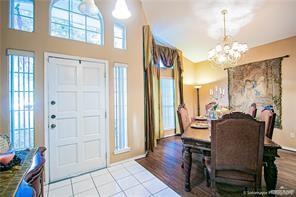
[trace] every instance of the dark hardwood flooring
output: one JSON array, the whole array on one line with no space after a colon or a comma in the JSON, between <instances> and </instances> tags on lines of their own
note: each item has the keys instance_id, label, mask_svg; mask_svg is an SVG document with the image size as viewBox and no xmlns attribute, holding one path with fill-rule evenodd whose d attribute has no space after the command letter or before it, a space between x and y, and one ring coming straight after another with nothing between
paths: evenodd
<instances>
[{"instance_id":1,"label":"dark hardwood flooring","mask_svg":"<svg viewBox=\"0 0 296 197\"><path fill-rule=\"evenodd\" d=\"M194 157L193 153L193 162L191 174L191 184L192 188L191 192L185 192L183 188L184 188L184 179L183 170L181 167L182 156L181 158L182 142L179 136L175 136L162 139L158 141L158 145L153 152L148 154L146 158L139 159L136 161L165 183L174 190L182 196L211 196L211 189L206 186L205 180L202 167L198 159ZM278 177L277 188L281 188L292 189L296 190L296 153L288 151L280 150L279 152L280 158L277 158L276 162L278 169ZM265 185L263 177L262 185Z\"/></svg>"}]
</instances>

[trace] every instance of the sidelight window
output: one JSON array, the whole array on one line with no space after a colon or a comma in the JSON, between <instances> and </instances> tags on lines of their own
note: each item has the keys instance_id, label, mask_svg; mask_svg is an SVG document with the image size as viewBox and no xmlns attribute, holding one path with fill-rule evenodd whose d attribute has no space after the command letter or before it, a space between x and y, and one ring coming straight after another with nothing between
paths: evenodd
<instances>
[{"instance_id":1,"label":"sidelight window","mask_svg":"<svg viewBox=\"0 0 296 197\"><path fill-rule=\"evenodd\" d=\"M115 153L120 153L125 152L131 150L128 146L127 125L127 65L123 64L115 64L114 69L114 112L115 126L114 124L115 130Z\"/></svg>"},{"instance_id":2,"label":"sidelight window","mask_svg":"<svg viewBox=\"0 0 296 197\"><path fill-rule=\"evenodd\" d=\"M18 51L12 50L8 50L9 64L9 100L10 122L10 133L11 143L15 149L19 149L32 148L34 145L34 88L35 84L34 77L34 54L30 52Z\"/></svg>"}]
</instances>

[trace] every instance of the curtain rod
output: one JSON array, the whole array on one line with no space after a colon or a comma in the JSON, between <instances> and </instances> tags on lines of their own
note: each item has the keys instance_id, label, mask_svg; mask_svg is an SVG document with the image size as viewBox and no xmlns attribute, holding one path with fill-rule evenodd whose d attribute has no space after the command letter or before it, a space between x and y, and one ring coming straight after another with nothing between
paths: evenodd
<instances>
[{"instance_id":1,"label":"curtain rod","mask_svg":"<svg viewBox=\"0 0 296 197\"><path fill-rule=\"evenodd\" d=\"M265 61L270 60L272 60L280 58L287 58L291 56L289 55L283 55L285 56L281 56L273 58L261 60L253 62L246 63L235 66L235 67L242 66L248 64L256 63ZM230 68L226 68L223 70L227 70Z\"/></svg>"}]
</instances>

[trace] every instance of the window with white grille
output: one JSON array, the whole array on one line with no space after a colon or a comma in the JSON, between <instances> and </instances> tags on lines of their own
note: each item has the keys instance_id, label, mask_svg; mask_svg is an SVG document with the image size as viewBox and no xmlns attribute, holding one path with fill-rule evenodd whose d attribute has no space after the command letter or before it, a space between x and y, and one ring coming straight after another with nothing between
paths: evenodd
<instances>
[{"instance_id":1,"label":"window with white grille","mask_svg":"<svg viewBox=\"0 0 296 197\"><path fill-rule=\"evenodd\" d=\"M171 130L175 129L175 112L174 99L175 95L174 84L174 79L172 78L161 78L161 84L162 112L163 126L163 130Z\"/></svg>"},{"instance_id":2,"label":"window with white grille","mask_svg":"<svg viewBox=\"0 0 296 197\"><path fill-rule=\"evenodd\" d=\"M9 27L12 29L30 32L33 32L34 30L34 1L32 0L10 0L10 6L9 19L10 17L9 23Z\"/></svg>"},{"instance_id":3,"label":"window with white grille","mask_svg":"<svg viewBox=\"0 0 296 197\"><path fill-rule=\"evenodd\" d=\"M126 49L126 29L124 25L125 24L119 23L115 23L114 26L114 48L122 49Z\"/></svg>"},{"instance_id":4,"label":"window with white grille","mask_svg":"<svg viewBox=\"0 0 296 197\"><path fill-rule=\"evenodd\" d=\"M115 114L114 120L115 126L114 124L115 132L115 153L120 153L125 152L131 150L128 146L127 125L127 65L123 64L118 64L116 63L114 67L114 116Z\"/></svg>"},{"instance_id":5,"label":"window with white grille","mask_svg":"<svg viewBox=\"0 0 296 197\"><path fill-rule=\"evenodd\" d=\"M51 17L50 28L51 36L80 41L99 45L103 45L103 39L104 35L103 34L104 30L103 23L103 18L100 13L96 15L92 16L83 14L79 11L78 7L82 1L80 0L57 0L52 3L51 9Z\"/></svg>"},{"instance_id":6,"label":"window with white grille","mask_svg":"<svg viewBox=\"0 0 296 197\"><path fill-rule=\"evenodd\" d=\"M34 83L34 54L30 52L12 50L8 50L9 64L9 100L10 122L10 138L12 144L15 149L21 149L30 148L34 147Z\"/></svg>"}]
</instances>

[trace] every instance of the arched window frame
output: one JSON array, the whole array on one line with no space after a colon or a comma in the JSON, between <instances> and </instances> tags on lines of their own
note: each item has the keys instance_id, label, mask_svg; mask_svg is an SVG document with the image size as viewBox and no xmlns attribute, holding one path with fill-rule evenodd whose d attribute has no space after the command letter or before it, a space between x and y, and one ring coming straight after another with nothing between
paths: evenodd
<instances>
[{"instance_id":1,"label":"arched window frame","mask_svg":"<svg viewBox=\"0 0 296 197\"><path fill-rule=\"evenodd\" d=\"M62 38L77 41L84 42L90 44L94 44L99 46L103 46L104 44L104 31L105 33L104 26L104 19L100 11L99 11L98 15L94 17L83 14L78 11L76 11L71 8L71 3L76 0L65 0L69 2L68 7L69 8L63 8L53 5L56 3L63 0L52 0L50 5L49 12L49 34L54 37ZM53 22L53 18L52 13L53 8L60 10L63 12L67 12L68 17L67 21L66 19L67 23L63 24ZM85 17L84 28L84 29L73 26L73 22L71 22L71 14L73 15L77 15ZM89 18L100 21L100 31L95 32L97 31L90 30L89 26L87 25L87 21ZM71 31L72 27L74 29L84 30L85 33L84 40L76 39L71 35ZM67 27L66 32L67 30L66 35L57 35L52 31L53 25L54 23L58 26L62 26ZM100 36L101 42L99 43L90 42L88 39L88 33L96 33Z\"/></svg>"}]
</instances>

